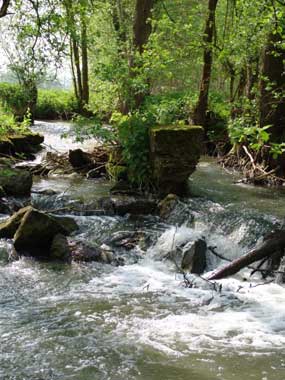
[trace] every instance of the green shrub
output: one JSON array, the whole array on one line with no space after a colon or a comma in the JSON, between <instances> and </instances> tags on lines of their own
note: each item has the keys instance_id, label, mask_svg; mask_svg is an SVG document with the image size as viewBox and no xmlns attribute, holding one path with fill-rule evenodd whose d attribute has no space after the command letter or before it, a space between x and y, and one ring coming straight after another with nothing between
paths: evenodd
<instances>
[{"instance_id":1,"label":"green shrub","mask_svg":"<svg viewBox=\"0 0 285 380\"><path fill-rule=\"evenodd\" d=\"M12 112L12 113L16 118L21 119L23 118L27 111L28 106L27 105L29 100L27 91L25 91L25 88L17 84L5 83L0 83L0 99L2 108L8 112Z\"/></svg>"},{"instance_id":2,"label":"green shrub","mask_svg":"<svg viewBox=\"0 0 285 380\"><path fill-rule=\"evenodd\" d=\"M155 121L159 125L168 125L173 124L180 120L185 120L189 119L191 108L194 106L196 98L195 95L179 93L170 93L162 95L152 95L147 97L142 108L143 112L147 112L147 113L152 115Z\"/></svg>"},{"instance_id":3,"label":"green shrub","mask_svg":"<svg viewBox=\"0 0 285 380\"><path fill-rule=\"evenodd\" d=\"M62 119L71 119L74 114L78 112L78 105L74 95L71 91L60 90L56 89L39 89L38 94L38 100L36 110L36 118L39 119L49 120Z\"/></svg>"},{"instance_id":4,"label":"green shrub","mask_svg":"<svg viewBox=\"0 0 285 380\"><path fill-rule=\"evenodd\" d=\"M102 124L101 120L95 116L91 117L85 117L81 115L75 115L73 119L73 131L76 137L76 140L81 142L87 139L95 137L99 140L110 143L117 140L117 135L115 131L112 127L108 126L108 127Z\"/></svg>"},{"instance_id":5,"label":"green shrub","mask_svg":"<svg viewBox=\"0 0 285 380\"><path fill-rule=\"evenodd\" d=\"M112 116L112 121L114 124L117 131L119 144L122 146L122 150L123 160L128 169L128 180L136 186L143 187L150 185L150 168L149 145L149 129L156 124L152 114L148 113L141 113L137 112L130 115L123 115L119 113L114 113Z\"/></svg>"},{"instance_id":6,"label":"green shrub","mask_svg":"<svg viewBox=\"0 0 285 380\"><path fill-rule=\"evenodd\" d=\"M21 134L25 133L29 131L30 121L29 115L24 116L24 118L22 122L17 122L14 115L13 114L2 107L0 107L0 136L4 137L13 134Z\"/></svg>"}]
</instances>

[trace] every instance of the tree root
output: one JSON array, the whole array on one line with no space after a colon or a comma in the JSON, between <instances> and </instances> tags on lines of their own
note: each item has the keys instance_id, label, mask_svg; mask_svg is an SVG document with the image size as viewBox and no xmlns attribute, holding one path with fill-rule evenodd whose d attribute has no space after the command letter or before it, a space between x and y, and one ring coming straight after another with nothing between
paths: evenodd
<instances>
[{"instance_id":1,"label":"tree root","mask_svg":"<svg viewBox=\"0 0 285 380\"><path fill-rule=\"evenodd\" d=\"M228 168L241 172L244 177L236 183L243 183L256 185L279 186L283 185L285 182L285 178L279 178L276 174L279 168L277 167L268 171L268 165L259 157L257 152L251 152L249 148L243 145L235 153L231 152L225 156L221 158L218 162L225 170Z\"/></svg>"}]
</instances>

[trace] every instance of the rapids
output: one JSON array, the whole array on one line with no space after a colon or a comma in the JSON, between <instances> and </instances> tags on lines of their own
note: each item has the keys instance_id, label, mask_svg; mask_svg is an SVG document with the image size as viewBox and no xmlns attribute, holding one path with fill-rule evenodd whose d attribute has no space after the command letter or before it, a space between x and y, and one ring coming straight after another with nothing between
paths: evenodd
<instances>
[{"instance_id":1,"label":"rapids","mask_svg":"<svg viewBox=\"0 0 285 380\"><path fill-rule=\"evenodd\" d=\"M262 189L233 184L234 178L220 169L213 161L204 159L190 181L194 197L185 201L185 209L173 215L170 225L153 216L133 218L102 215L87 215L83 211L75 216L80 228L77 238L93 244L103 244L115 233L124 232L143 231L149 242L147 250L137 246L128 251L120 248L126 264L120 267L95 263L66 265L41 263L25 258L11 263L7 262L7 252L10 248L9 242L0 241L0 380L215 380L285 380L285 288L272 283L264 285L258 275L250 280L247 269L233 278L220 281L222 292L216 292L207 282L190 276L197 287L186 288L173 263L162 258L174 246L204 235L208 244L217 247L217 251L229 258L235 258L253 246L263 234L281 225L285 214L285 194L283 190ZM51 210L68 202L88 202L107 193L111 184L102 181L55 177L50 179L36 179L34 186L33 204ZM37 122L34 129L45 134L47 149L51 146L62 152L73 146L72 136L60 140L61 133L69 133L70 124ZM222 264L221 259L208 255L208 271ZM59 193L52 196L38 194L43 189L54 189ZM194 214L194 224L189 216Z\"/></svg>"}]
</instances>

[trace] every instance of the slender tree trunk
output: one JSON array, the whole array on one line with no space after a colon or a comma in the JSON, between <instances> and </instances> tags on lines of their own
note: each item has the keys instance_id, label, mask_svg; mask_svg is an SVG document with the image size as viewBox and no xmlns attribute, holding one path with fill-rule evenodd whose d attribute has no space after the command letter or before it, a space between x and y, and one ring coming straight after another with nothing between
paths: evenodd
<instances>
[{"instance_id":1,"label":"slender tree trunk","mask_svg":"<svg viewBox=\"0 0 285 380\"><path fill-rule=\"evenodd\" d=\"M149 39L152 29L151 22L149 22L151 15L152 10L156 0L136 0L135 16L134 20L133 29L133 44L135 52L134 53L134 57L131 57L130 64L130 68L131 76L136 76L136 70L141 66L136 61L135 53L137 52L141 55L144 51L145 46ZM137 91L130 96L134 98L135 108L139 108L148 92L147 89L143 91Z\"/></svg>"},{"instance_id":2,"label":"slender tree trunk","mask_svg":"<svg viewBox=\"0 0 285 380\"><path fill-rule=\"evenodd\" d=\"M239 100L245 95L245 91L247 83L247 72L245 68L242 68L240 73L240 77L237 89L237 99Z\"/></svg>"},{"instance_id":3,"label":"slender tree trunk","mask_svg":"<svg viewBox=\"0 0 285 380\"><path fill-rule=\"evenodd\" d=\"M82 91L83 93L82 86L82 77L80 61L80 57L79 48L76 40L74 39L76 38L72 38L72 43L73 57L75 68L77 86L78 94L78 100L80 108L82 108Z\"/></svg>"},{"instance_id":4,"label":"slender tree trunk","mask_svg":"<svg viewBox=\"0 0 285 380\"><path fill-rule=\"evenodd\" d=\"M262 73L260 85L260 127L271 125L269 131L271 135L270 142L280 143L285 141L285 63L285 50L280 47L284 41L282 34L277 33L270 33L264 51ZM269 157L268 156L268 161L270 168L278 168L278 175L284 177L285 175L285 155L281 154L276 161Z\"/></svg>"},{"instance_id":5,"label":"slender tree trunk","mask_svg":"<svg viewBox=\"0 0 285 380\"><path fill-rule=\"evenodd\" d=\"M71 65L72 77L74 89L76 99L78 100L79 99L79 95L77 85L75 69L74 60L74 55L72 46L72 42L70 39L70 53Z\"/></svg>"},{"instance_id":6,"label":"slender tree trunk","mask_svg":"<svg viewBox=\"0 0 285 380\"><path fill-rule=\"evenodd\" d=\"M88 62L88 50L87 35L87 31L85 15L82 15L81 20L81 29L82 27L81 36L81 44L82 66L82 99L83 106L89 103L89 83Z\"/></svg>"},{"instance_id":7,"label":"slender tree trunk","mask_svg":"<svg viewBox=\"0 0 285 380\"><path fill-rule=\"evenodd\" d=\"M88 56L88 43L86 19L87 13L87 2L84 0L79 0L80 5L79 12L74 6L72 0L64 0L64 5L66 10L67 20L67 25L70 36L70 49L71 65L74 88L75 95L78 102L79 109L81 113L86 112L85 105L87 105L89 101L89 79Z\"/></svg>"},{"instance_id":8,"label":"slender tree trunk","mask_svg":"<svg viewBox=\"0 0 285 380\"><path fill-rule=\"evenodd\" d=\"M248 99L253 100L255 95L254 96L253 90L258 81L259 61L258 57L247 65L247 76L246 91L246 95Z\"/></svg>"},{"instance_id":9,"label":"slender tree trunk","mask_svg":"<svg viewBox=\"0 0 285 380\"><path fill-rule=\"evenodd\" d=\"M218 0L209 0L208 5L208 15L207 19L204 33L205 47L204 52L202 77L200 85L200 90L198 102L195 108L193 118L194 123L198 125L205 126L206 122L206 115L208 107L208 99L211 77L213 57L213 41L215 30L215 16Z\"/></svg>"}]
</instances>

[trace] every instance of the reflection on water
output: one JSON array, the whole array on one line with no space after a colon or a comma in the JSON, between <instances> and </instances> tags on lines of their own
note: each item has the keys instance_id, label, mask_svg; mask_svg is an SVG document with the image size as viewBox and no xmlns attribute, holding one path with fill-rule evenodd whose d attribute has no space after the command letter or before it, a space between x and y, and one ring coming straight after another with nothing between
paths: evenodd
<instances>
[{"instance_id":1,"label":"reflection on water","mask_svg":"<svg viewBox=\"0 0 285 380\"><path fill-rule=\"evenodd\" d=\"M231 175L225 172L221 167L214 163L214 159L204 158L200 164L198 170L191 176L191 187L193 194L206 197L214 201L224 203L233 203L238 209L242 208L247 209L255 209L270 215L275 215L281 218L284 218L285 212L285 188L270 188L241 184L237 184L236 182L240 178L238 174Z\"/></svg>"},{"instance_id":2,"label":"reflection on water","mask_svg":"<svg viewBox=\"0 0 285 380\"><path fill-rule=\"evenodd\" d=\"M248 250L263 234L278 225L284 214L284 192L233 185L232 178L211 162L203 162L191 180L192 192L203 197L188 199L183 215L179 209L179 221L184 218L186 223L177 227L163 223L154 217L140 218L97 216L76 216L80 228L77 238L92 244L103 244L115 231L144 231L153 243L147 250L136 248L123 252L126 266L116 267L96 263L83 265L61 265L38 263L27 258L8 264L5 256L9 246L2 240L0 248L0 379L19 380L194 380L245 380L283 380L285 376L285 288L274 284L259 286L260 278L250 279L246 270L232 279L222 280L222 293L217 293L202 279L195 279L196 287L186 289L172 262L161 259L172 246L204 236L209 244L217 247L218 251L229 258L233 258ZM85 201L106 193L109 185L103 182L61 178L35 181L36 191L50 188L73 199L81 198ZM55 140L62 132L62 125L49 123L47 129ZM221 264L218 259L208 257L208 271ZM194 216L195 224L187 223L190 214ZM64 147L65 140L60 140ZM49 130L54 127L57 132Z\"/></svg>"}]
</instances>

